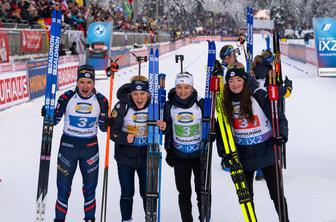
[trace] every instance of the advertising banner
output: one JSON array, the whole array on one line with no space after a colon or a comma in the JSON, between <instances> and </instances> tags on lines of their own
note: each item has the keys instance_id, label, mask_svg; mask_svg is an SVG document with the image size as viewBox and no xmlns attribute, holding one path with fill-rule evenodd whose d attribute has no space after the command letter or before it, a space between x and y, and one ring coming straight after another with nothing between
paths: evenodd
<instances>
[{"instance_id":1,"label":"advertising banner","mask_svg":"<svg viewBox=\"0 0 336 222\"><path fill-rule=\"evenodd\" d=\"M48 63L47 59L43 59L43 60L34 61L30 62L27 63L27 67L29 88L30 99L34 99L38 97L42 96L45 94L46 84L46 79L47 67Z\"/></svg>"},{"instance_id":2,"label":"advertising banner","mask_svg":"<svg viewBox=\"0 0 336 222\"><path fill-rule=\"evenodd\" d=\"M90 24L87 33L87 39L89 46L87 58L87 63L95 67L96 73L96 78L106 78L105 71L106 68L109 64L109 60L110 52L112 41L112 30L113 26L111 22L95 22Z\"/></svg>"},{"instance_id":3,"label":"advertising banner","mask_svg":"<svg viewBox=\"0 0 336 222\"><path fill-rule=\"evenodd\" d=\"M18 104L29 100L28 84L27 75L26 71L20 71L16 72L12 72L3 74L0 75L0 110L10 107L10 106Z\"/></svg>"},{"instance_id":4,"label":"advertising banner","mask_svg":"<svg viewBox=\"0 0 336 222\"><path fill-rule=\"evenodd\" d=\"M44 96L46 87L46 78L47 68L48 62L46 58L42 60L38 60L27 63L27 66L30 99L34 99L41 96ZM79 62L78 56L63 56L59 58L58 73L58 91L69 87L75 85L77 78L77 70Z\"/></svg>"},{"instance_id":5,"label":"advertising banner","mask_svg":"<svg viewBox=\"0 0 336 222\"><path fill-rule=\"evenodd\" d=\"M336 77L336 22L335 18L329 18L313 18L313 23L315 38L316 52L317 56L318 68L319 76L323 76Z\"/></svg>"},{"instance_id":6,"label":"advertising banner","mask_svg":"<svg viewBox=\"0 0 336 222\"><path fill-rule=\"evenodd\" d=\"M66 59L67 62L65 63L59 63L58 70L58 84L59 90L65 89L75 85L77 80L77 71L79 64L78 56L71 56L72 60L73 61L69 61L69 59Z\"/></svg>"},{"instance_id":7,"label":"advertising banner","mask_svg":"<svg viewBox=\"0 0 336 222\"><path fill-rule=\"evenodd\" d=\"M8 33L4 31L0 31L0 63L5 63L9 61L9 55L10 53L9 48L8 37Z\"/></svg>"},{"instance_id":8,"label":"advertising banner","mask_svg":"<svg viewBox=\"0 0 336 222\"><path fill-rule=\"evenodd\" d=\"M42 47L42 32L40 31L22 30L21 33L21 50L24 52L40 52Z\"/></svg>"}]
</instances>

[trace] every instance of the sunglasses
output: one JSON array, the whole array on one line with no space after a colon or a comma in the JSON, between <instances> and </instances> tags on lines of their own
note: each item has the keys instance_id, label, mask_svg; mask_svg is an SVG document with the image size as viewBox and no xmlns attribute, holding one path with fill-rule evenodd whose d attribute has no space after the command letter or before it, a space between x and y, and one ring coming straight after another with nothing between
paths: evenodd
<instances>
[{"instance_id":1,"label":"sunglasses","mask_svg":"<svg viewBox=\"0 0 336 222\"><path fill-rule=\"evenodd\" d=\"M233 46L229 46L226 50L224 54L224 58L226 56L232 55L230 54L235 54L240 55L240 52L239 48L235 48L234 50Z\"/></svg>"}]
</instances>

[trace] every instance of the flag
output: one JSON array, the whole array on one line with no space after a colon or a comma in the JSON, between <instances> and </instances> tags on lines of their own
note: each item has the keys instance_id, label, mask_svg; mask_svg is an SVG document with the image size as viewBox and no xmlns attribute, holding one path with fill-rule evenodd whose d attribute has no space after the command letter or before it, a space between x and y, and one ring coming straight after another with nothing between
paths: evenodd
<instances>
[{"instance_id":1,"label":"flag","mask_svg":"<svg viewBox=\"0 0 336 222\"><path fill-rule=\"evenodd\" d=\"M68 10L68 6L66 0L62 0L62 5L61 3L62 9L63 10L65 11Z\"/></svg>"},{"instance_id":2,"label":"flag","mask_svg":"<svg viewBox=\"0 0 336 222\"><path fill-rule=\"evenodd\" d=\"M129 2L130 0L126 1L124 1L124 13L126 18L134 16L133 15L132 6Z\"/></svg>"}]
</instances>

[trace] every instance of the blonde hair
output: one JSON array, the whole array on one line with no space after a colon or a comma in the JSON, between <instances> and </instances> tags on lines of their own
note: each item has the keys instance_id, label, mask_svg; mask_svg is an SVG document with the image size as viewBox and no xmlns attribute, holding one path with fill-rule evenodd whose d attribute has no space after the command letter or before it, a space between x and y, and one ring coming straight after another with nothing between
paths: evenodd
<instances>
[{"instance_id":1,"label":"blonde hair","mask_svg":"<svg viewBox=\"0 0 336 222\"><path fill-rule=\"evenodd\" d=\"M252 64L251 70L254 70L257 64L262 62L264 58L268 57L266 56L270 56L273 54L268 50L267 50L263 52L259 55L255 56Z\"/></svg>"}]
</instances>

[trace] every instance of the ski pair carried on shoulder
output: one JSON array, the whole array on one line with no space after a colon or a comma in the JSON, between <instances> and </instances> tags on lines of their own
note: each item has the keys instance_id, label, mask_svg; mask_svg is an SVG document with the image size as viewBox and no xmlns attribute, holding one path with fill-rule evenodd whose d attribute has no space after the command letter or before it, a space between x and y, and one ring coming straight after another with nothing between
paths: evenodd
<instances>
[{"instance_id":1,"label":"ski pair carried on shoulder","mask_svg":"<svg viewBox=\"0 0 336 222\"><path fill-rule=\"evenodd\" d=\"M148 74L149 90L151 95L151 99L150 104L148 108L148 138L147 161L147 181L146 204L146 222L160 222L160 201L161 179L162 158L162 154L160 149L160 145L162 145L162 133L159 128L156 124L157 120L163 119L163 110L165 99L166 94L165 87L165 74L159 74L159 52L158 48L149 48L149 70Z\"/></svg>"}]
</instances>

